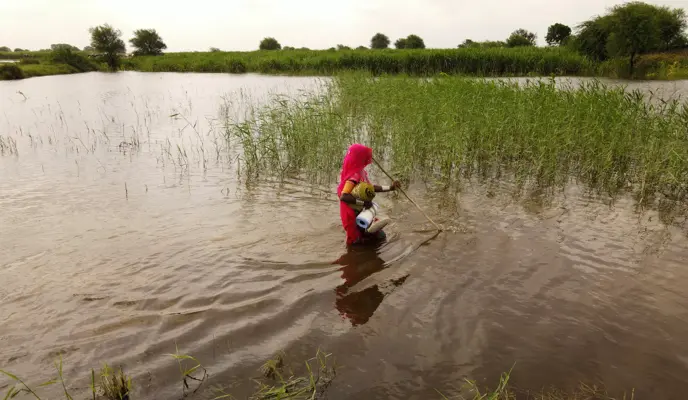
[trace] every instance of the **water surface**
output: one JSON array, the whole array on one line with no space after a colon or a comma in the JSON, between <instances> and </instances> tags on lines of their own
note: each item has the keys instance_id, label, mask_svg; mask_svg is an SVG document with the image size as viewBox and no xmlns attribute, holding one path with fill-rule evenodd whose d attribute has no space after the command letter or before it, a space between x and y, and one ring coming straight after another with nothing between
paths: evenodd
<instances>
[{"instance_id":1,"label":"water surface","mask_svg":"<svg viewBox=\"0 0 688 400\"><path fill-rule=\"evenodd\" d=\"M432 233L430 224L403 197L380 195L379 202L394 222L388 229L389 240L378 248L349 252L344 247L333 186L319 186L296 178L245 187L233 162L239 154L222 139L221 104L241 116L249 102L264 102L272 94L296 94L317 88L319 79L217 74L94 73L0 82L0 136L17 142L17 153L0 155L0 366L35 383L53 376L52 362L62 353L69 382L75 391L88 387L89 369L105 361L133 373L139 398L166 399L181 395L178 367L168 354L178 350L196 356L209 370L212 385L240 382L234 390L240 395L249 392L260 364L281 349L297 364L313 356L319 347L333 354L342 367L331 389L330 398L438 398L435 389L450 391L467 376L489 386L513 366L512 383L527 390L552 385L568 390L580 382L604 382L614 395L635 388L638 399L682 399L688 382L688 302L683 289L688 282L688 243L683 219L666 226L657 212L635 213L632 201L623 198L613 204L572 186L546 206L536 197L513 202L506 185L430 195L416 182L409 192L438 222L452 229L419 247ZM656 92L686 93L688 81L632 84Z\"/></svg>"}]
</instances>

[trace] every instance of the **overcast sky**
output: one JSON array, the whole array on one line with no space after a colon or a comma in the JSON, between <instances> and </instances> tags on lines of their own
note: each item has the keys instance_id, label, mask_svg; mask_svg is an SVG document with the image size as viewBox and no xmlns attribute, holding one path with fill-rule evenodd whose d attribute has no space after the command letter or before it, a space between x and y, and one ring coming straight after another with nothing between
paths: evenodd
<instances>
[{"instance_id":1,"label":"overcast sky","mask_svg":"<svg viewBox=\"0 0 688 400\"><path fill-rule=\"evenodd\" d=\"M89 44L88 27L109 23L122 31L127 47L133 31L142 28L155 28L168 46L168 51L206 50L212 46L227 50L254 50L263 37L274 36L283 46L327 48L340 44L352 46L369 45L371 37L377 32L386 33L392 41L412 33L420 35L428 47L455 47L467 38L475 40L504 40L514 29L523 28L538 33L538 43L542 45L549 25L557 21L572 26L624 1L597 0L331 0L88 0L0 0L0 46L18 47L32 49L46 48L53 43L69 43L81 48ZM648 3L688 8L688 0L648 1Z\"/></svg>"}]
</instances>

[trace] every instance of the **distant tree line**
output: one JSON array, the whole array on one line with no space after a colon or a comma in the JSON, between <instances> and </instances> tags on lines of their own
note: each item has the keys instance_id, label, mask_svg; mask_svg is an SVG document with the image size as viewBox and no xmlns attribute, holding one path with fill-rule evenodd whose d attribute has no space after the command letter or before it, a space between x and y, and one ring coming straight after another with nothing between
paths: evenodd
<instances>
[{"instance_id":1,"label":"distant tree line","mask_svg":"<svg viewBox=\"0 0 688 400\"><path fill-rule=\"evenodd\" d=\"M604 61L611 58L628 57L631 75L637 58L642 53L671 50L688 46L686 13L683 9L652 5L637 1L611 7L605 15L595 17L580 24L573 29L563 23L555 23L548 28L545 40L548 46L565 46L597 61ZM122 32L106 24L89 29L92 42L82 50L99 54L112 70L118 68L121 56L126 52L125 42L121 38ZM537 34L526 29L521 28L514 31L504 41L475 41L469 38L457 46L460 48L526 47L537 45ZM161 55L167 46L155 29L138 29L129 41L134 48L133 55ZM398 49L424 49L426 45L421 37L415 34L395 40L394 47ZM280 50L295 50L295 47L287 46L283 47L275 37L264 37L259 44L259 50L271 51ZM388 36L378 32L370 40L370 49L388 49L392 43ZM50 46L50 50L77 52L78 48L69 44L59 43ZM332 51L352 50L350 46L338 44L328 50ZM0 52L12 52L8 46L2 46ZM210 52L220 52L219 48L211 47ZM15 52L27 51L16 47ZM364 46L358 46L358 50L368 49ZM302 46L300 50L309 50Z\"/></svg>"}]
</instances>

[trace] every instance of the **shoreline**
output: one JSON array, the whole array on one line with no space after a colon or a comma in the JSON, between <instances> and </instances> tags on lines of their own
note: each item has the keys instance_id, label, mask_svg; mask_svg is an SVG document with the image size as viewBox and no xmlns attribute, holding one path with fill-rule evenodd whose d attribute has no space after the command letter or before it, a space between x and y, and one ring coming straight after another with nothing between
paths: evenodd
<instances>
[{"instance_id":1,"label":"shoreline","mask_svg":"<svg viewBox=\"0 0 688 400\"><path fill-rule=\"evenodd\" d=\"M284 50L274 51L169 53L159 56L146 56L124 57L119 70L140 72L225 73L240 75L246 73L285 76L334 76L340 73L360 72L376 75L406 75L432 77L449 75L484 78L549 77L571 76L576 77L621 79L628 80L668 81L688 79L688 52L661 53L639 56L633 76L628 76L627 60L617 59L597 63L564 48L497 48L493 49L357 50ZM87 72L73 66L54 62L50 52L19 53L0 53L0 59L14 59L20 61L13 63L0 63L0 80L7 80ZM21 76L3 75L3 68L11 68L16 65L22 72ZM88 59L88 53L76 53ZM98 70L104 70L103 65L98 64Z\"/></svg>"}]
</instances>

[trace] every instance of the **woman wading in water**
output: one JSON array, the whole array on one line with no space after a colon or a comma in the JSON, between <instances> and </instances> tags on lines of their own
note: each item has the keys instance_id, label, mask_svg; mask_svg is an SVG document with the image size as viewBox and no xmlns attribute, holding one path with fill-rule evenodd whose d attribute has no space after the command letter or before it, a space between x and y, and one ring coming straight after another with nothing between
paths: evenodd
<instances>
[{"instance_id":1,"label":"woman wading in water","mask_svg":"<svg viewBox=\"0 0 688 400\"><path fill-rule=\"evenodd\" d=\"M396 181L390 186L371 185L366 170L364 169L373 162L373 149L360 144L353 144L349 148L343 162L337 194L340 200L340 215L343 227L346 233L346 242L347 246L364 243L376 239L381 239L386 236L379 226L375 227L377 220L366 231L356 225L356 216L364 209L372 207L372 197L374 193L369 193L372 186L375 193L392 191L400 187L400 183Z\"/></svg>"}]
</instances>

